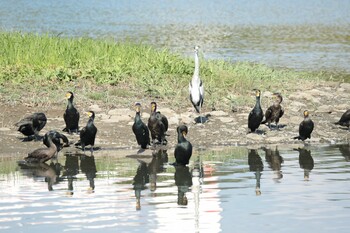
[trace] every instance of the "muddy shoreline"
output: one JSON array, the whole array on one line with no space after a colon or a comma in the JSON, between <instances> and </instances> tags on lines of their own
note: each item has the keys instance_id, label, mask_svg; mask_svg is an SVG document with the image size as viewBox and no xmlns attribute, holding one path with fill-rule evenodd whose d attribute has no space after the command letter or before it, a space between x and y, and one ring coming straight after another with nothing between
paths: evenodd
<instances>
[{"instance_id":1,"label":"muddy shoreline","mask_svg":"<svg viewBox=\"0 0 350 233\"><path fill-rule=\"evenodd\" d=\"M159 110L169 119L168 142L167 149L171 151L176 144L176 128L181 122L189 126L188 140L193 144L195 150L217 147L241 146L291 145L296 146L305 144L292 138L298 135L298 127L303 118L302 113L306 109L310 111L311 117L315 124L311 139L306 140L306 144L311 145L344 144L349 142L350 132L345 128L332 124L339 120L340 116L349 108L348 102L350 98L350 83L323 82L314 86L284 94L284 99L282 103L285 113L279 122L283 127L279 130L270 130L265 124L259 127L261 134L251 133L247 135L247 117L253 106L242 106L235 112L226 110L206 111L201 114L202 116L210 114L209 121L203 124L195 124L194 119L199 116L193 110L189 103L185 103L182 112L172 110L166 102L159 101ZM118 153L125 154L127 150L132 154L136 154L139 148L131 129L135 113L131 106L122 106L106 110L101 102L91 105L85 105L77 100L75 105L81 113L80 128L86 124L88 118L82 113L88 109L96 111L95 125L98 129L96 144L102 150L96 150L95 156L112 150L117 155ZM64 127L63 113L65 109L65 102L60 105L53 105L46 111L37 107L22 105L11 105L1 104L2 112L0 116L0 138L1 148L0 155L11 154L25 154L34 149L43 146L41 142L22 142L23 136L17 130L13 124L21 118L34 112L44 111L48 118L48 122L39 135L44 135L47 131L55 129L61 131ZM271 103L270 97L273 93L265 91L262 95L262 104L264 112ZM147 122L149 115L148 102L144 102L142 117L143 121ZM72 143L76 142L79 138L77 134L70 135L66 134ZM79 153L79 149L72 146L63 149L74 153ZM145 150L143 154L150 155L152 150Z\"/></svg>"}]
</instances>

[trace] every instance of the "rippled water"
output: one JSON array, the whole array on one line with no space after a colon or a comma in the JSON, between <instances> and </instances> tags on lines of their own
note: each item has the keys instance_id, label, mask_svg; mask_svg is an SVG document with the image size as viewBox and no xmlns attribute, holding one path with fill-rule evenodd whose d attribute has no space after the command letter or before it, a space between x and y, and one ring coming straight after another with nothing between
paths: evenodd
<instances>
[{"instance_id":1,"label":"rippled water","mask_svg":"<svg viewBox=\"0 0 350 233\"><path fill-rule=\"evenodd\" d=\"M21 156L0 156L0 232L74 232L79 231L90 232L99 230L105 232L254 232L348 232L349 226L348 219L350 212L350 145L339 146L308 147L297 150L278 148L262 148L255 150L240 147L212 150L199 150L193 155L189 167L174 167L168 164L174 161L172 152L160 151L153 156L137 155L131 150L125 150L125 156L116 156L114 151L96 151L94 158L72 154L61 154L58 161L49 165L34 166L16 165Z\"/></svg>"},{"instance_id":2,"label":"rippled water","mask_svg":"<svg viewBox=\"0 0 350 233\"><path fill-rule=\"evenodd\" d=\"M200 44L205 58L221 58L236 61L250 61L262 63L278 67L288 67L300 69L324 70L349 73L350 47L350 2L346 0L311 0L305 1L301 0L227 1L196 0L192 1L181 0L177 1L167 0L163 1L147 0L143 1L131 0L78 0L73 2L68 0L55 1L51 0L39 0L34 1L18 0L14 1L1 1L0 16L0 29L43 33L47 32L64 36L112 37L121 40L128 39L154 45L158 47L165 47L187 55L192 54L193 45Z\"/></svg>"}]
</instances>

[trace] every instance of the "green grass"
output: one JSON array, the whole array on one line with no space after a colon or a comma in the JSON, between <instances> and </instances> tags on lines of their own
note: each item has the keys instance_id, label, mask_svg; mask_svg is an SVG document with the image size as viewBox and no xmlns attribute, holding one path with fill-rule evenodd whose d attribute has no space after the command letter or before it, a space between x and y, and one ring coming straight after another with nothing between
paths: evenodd
<instances>
[{"instance_id":1,"label":"green grass","mask_svg":"<svg viewBox=\"0 0 350 233\"><path fill-rule=\"evenodd\" d=\"M15 104L23 100L23 90L27 93L26 99L39 106L48 102L59 102L65 91L82 92L89 93L86 98L92 101L100 101L112 103L115 98L122 97L127 101L134 101L145 96L152 98L159 98L172 101L175 107L180 107L184 101L188 102L188 83L193 75L194 62L192 57L187 58L164 49L156 49L151 46L129 42L116 42L111 39L66 38L44 35L0 32L0 95L9 102ZM303 82L311 82L329 79L332 75L321 72L299 72L287 69L274 69L261 64L241 63L234 63L217 60L201 60L201 67L200 72L206 90L205 103L208 108L224 107L243 104L249 96L250 101L252 88L258 88L262 90L277 91L284 93L294 89Z\"/></svg>"}]
</instances>

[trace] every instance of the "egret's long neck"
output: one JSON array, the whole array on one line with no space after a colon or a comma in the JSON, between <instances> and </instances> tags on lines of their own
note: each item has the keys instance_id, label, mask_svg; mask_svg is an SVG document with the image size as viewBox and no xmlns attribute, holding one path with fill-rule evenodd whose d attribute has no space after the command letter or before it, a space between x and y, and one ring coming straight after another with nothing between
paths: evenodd
<instances>
[{"instance_id":1,"label":"egret's long neck","mask_svg":"<svg viewBox=\"0 0 350 233\"><path fill-rule=\"evenodd\" d=\"M194 77L199 77L199 61L198 52L195 52L195 66L194 73Z\"/></svg>"}]
</instances>

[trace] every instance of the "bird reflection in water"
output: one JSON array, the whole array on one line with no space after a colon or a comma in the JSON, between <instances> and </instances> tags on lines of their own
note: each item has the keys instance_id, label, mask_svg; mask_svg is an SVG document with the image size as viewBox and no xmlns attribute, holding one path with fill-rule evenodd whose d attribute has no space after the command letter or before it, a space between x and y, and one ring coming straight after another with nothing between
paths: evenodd
<instances>
[{"instance_id":1,"label":"bird reflection in water","mask_svg":"<svg viewBox=\"0 0 350 233\"><path fill-rule=\"evenodd\" d=\"M44 178L48 185L48 191L53 191L53 185L58 183L59 181L60 172L61 166L59 163L50 163L50 165L49 165L45 163L21 163L19 162L18 164L23 174L29 177L33 177L34 179L35 180L39 178Z\"/></svg>"},{"instance_id":2,"label":"bird reflection in water","mask_svg":"<svg viewBox=\"0 0 350 233\"><path fill-rule=\"evenodd\" d=\"M304 180L308 181L309 180L310 172L314 167L314 161L311 155L311 151L303 148L297 148L299 149L295 149L299 152L299 160L300 168L304 169Z\"/></svg>"},{"instance_id":3,"label":"bird reflection in water","mask_svg":"<svg viewBox=\"0 0 350 233\"><path fill-rule=\"evenodd\" d=\"M338 147L340 152L347 162L350 162L350 145L348 144L342 144L344 145L339 145Z\"/></svg>"},{"instance_id":4,"label":"bird reflection in water","mask_svg":"<svg viewBox=\"0 0 350 233\"><path fill-rule=\"evenodd\" d=\"M155 191L157 187L157 174L165 171L164 164L168 162L168 156L167 151L162 149L159 149L152 152L153 157L151 162L148 164L148 168L150 185L150 189L151 191Z\"/></svg>"},{"instance_id":5,"label":"bird reflection in water","mask_svg":"<svg viewBox=\"0 0 350 233\"><path fill-rule=\"evenodd\" d=\"M265 151L265 159L269 166L274 172L275 173L275 177L273 178L276 182L281 181L279 180L283 178L282 169L281 171L282 163L284 162L283 158L280 154L277 148L277 147L273 150L269 148L265 148L264 146L263 150Z\"/></svg>"},{"instance_id":6,"label":"bird reflection in water","mask_svg":"<svg viewBox=\"0 0 350 233\"><path fill-rule=\"evenodd\" d=\"M96 178L97 169L96 168L95 160L94 156L89 156L84 155L80 156L80 166L81 172L85 173L86 177L89 182L89 185L88 192L93 194L95 187L94 179Z\"/></svg>"},{"instance_id":7,"label":"bird reflection in water","mask_svg":"<svg viewBox=\"0 0 350 233\"><path fill-rule=\"evenodd\" d=\"M192 177L189 167L182 165L178 165L176 166L175 167L175 176L174 174L175 183L178 189L178 194L177 203L178 205L187 206L188 202L186 195L193 183L192 182Z\"/></svg>"},{"instance_id":8,"label":"bird reflection in water","mask_svg":"<svg viewBox=\"0 0 350 233\"><path fill-rule=\"evenodd\" d=\"M76 176L79 172L79 157L75 155L69 153L65 153L66 160L65 161L63 176L64 176L67 178L68 182L68 190L67 195L71 195L70 196L74 194L73 187L73 181L76 180Z\"/></svg>"},{"instance_id":9,"label":"bird reflection in water","mask_svg":"<svg viewBox=\"0 0 350 233\"><path fill-rule=\"evenodd\" d=\"M258 150L253 149L249 149L248 152L248 162L250 171L255 172L256 183L256 187L255 189L256 195L261 195L260 182L261 177L263 169L264 168L262 160L257 151Z\"/></svg>"},{"instance_id":10,"label":"bird reflection in water","mask_svg":"<svg viewBox=\"0 0 350 233\"><path fill-rule=\"evenodd\" d=\"M192 170L192 192L194 197L195 211L195 227L196 231L194 232L199 232L199 208L200 194L202 191L202 187L204 174L204 170L202 160L202 158L199 154L194 161L194 166Z\"/></svg>"},{"instance_id":11,"label":"bird reflection in water","mask_svg":"<svg viewBox=\"0 0 350 233\"><path fill-rule=\"evenodd\" d=\"M133 189L135 190L136 204L136 210L141 210L141 191L146 189L146 184L150 182L150 190L154 193L157 187L157 174L165 171L164 164L168 163L168 155L166 150L158 148L152 152L152 160L148 163L138 158L139 165L135 176L133 180Z\"/></svg>"},{"instance_id":12,"label":"bird reflection in water","mask_svg":"<svg viewBox=\"0 0 350 233\"><path fill-rule=\"evenodd\" d=\"M149 179L147 163L141 160L138 160L139 164L136 174L133 180L133 189L135 190L136 204L136 210L140 210L141 209L141 205L140 201L141 197L141 191L145 189L146 189L146 184L149 183Z\"/></svg>"}]
</instances>

